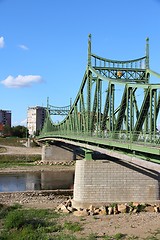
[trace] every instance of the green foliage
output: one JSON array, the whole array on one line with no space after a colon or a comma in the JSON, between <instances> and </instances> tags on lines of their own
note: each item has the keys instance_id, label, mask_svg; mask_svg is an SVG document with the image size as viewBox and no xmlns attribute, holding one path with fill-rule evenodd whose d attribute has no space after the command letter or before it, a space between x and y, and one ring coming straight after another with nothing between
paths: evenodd
<instances>
[{"instance_id":1,"label":"green foliage","mask_svg":"<svg viewBox=\"0 0 160 240\"><path fill-rule=\"evenodd\" d=\"M64 229L61 227L63 226L56 224L56 222L51 222L53 223L49 226L45 227L44 231L47 233L52 233L59 232Z\"/></svg>"},{"instance_id":2,"label":"green foliage","mask_svg":"<svg viewBox=\"0 0 160 240\"><path fill-rule=\"evenodd\" d=\"M126 235L121 233L118 233L114 235L113 238L113 239L117 240L124 239Z\"/></svg>"},{"instance_id":3,"label":"green foliage","mask_svg":"<svg viewBox=\"0 0 160 240\"><path fill-rule=\"evenodd\" d=\"M55 219L59 217L60 215L60 214L51 210L45 209L30 209L26 210L22 210L25 211L26 216L31 217L29 218L37 217L35 218L46 219L52 219L50 218L54 219L53 218Z\"/></svg>"},{"instance_id":4,"label":"green foliage","mask_svg":"<svg viewBox=\"0 0 160 240\"><path fill-rule=\"evenodd\" d=\"M76 222L72 223L73 222L65 222L64 224L64 228L73 232L81 231L82 229L82 225L81 227L80 223Z\"/></svg>"},{"instance_id":5,"label":"green foliage","mask_svg":"<svg viewBox=\"0 0 160 240\"><path fill-rule=\"evenodd\" d=\"M17 204L11 205L13 206L8 206L4 204L0 204L0 223L3 228L0 233L0 240L94 240L98 239L111 240L122 240L124 239L129 240L138 239L137 237L131 236L125 235L127 234L118 233L110 236L106 235L102 236L97 236L93 228L93 232L87 236L83 237L76 237L76 233L82 230L82 222L65 221L64 224L59 225L57 220L59 216L63 217L63 215L57 213L53 210L45 209L23 209L21 205ZM144 238L144 240L158 240L160 236L160 230L155 231L150 237ZM70 234L67 232L70 231Z\"/></svg>"},{"instance_id":6,"label":"green foliage","mask_svg":"<svg viewBox=\"0 0 160 240\"><path fill-rule=\"evenodd\" d=\"M106 235L102 238L105 240L119 240L126 239L126 234L118 233L112 236Z\"/></svg>"},{"instance_id":7,"label":"green foliage","mask_svg":"<svg viewBox=\"0 0 160 240\"><path fill-rule=\"evenodd\" d=\"M3 131L3 133L2 133L4 137L10 137L8 136L23 138L27 138L29 135L28 130L25 126L21 126L21 125L11 127L7 125L5 125Z\"/></svg>"},{"instance_id":8,"label":"green foliage","mask_svg":"<svg viewBox=\"0 0 160 240\"><path fill-rule=\"evenodd\" d=\"M30 166L32 162L33 162L37 161L41 159L41 156L39 155L29 155L31 156L23 155L11 155L8 154L4 155L0 155L0 168L5 168L15 166L28 166L28 165Z\"/></svg>"},{"instance_id":9,"label":"green foliage","mask_svg":"<svg viewBox=\"0 0 160 240\"><path fill-rule=\"evenodd\" d=\"M13 126L11 129L11 136L22 138L26 138L25 137L27 138L28 136L28 129L24 126L19 125L17 126Z\"/></svg>"},{"instance_id":10,"label":"green foliage","mask_svg":"<svg viewBox=\"0 0 160 240\"><path fill-rule=\"evenodd\" d=\"M149 237L148 237L144 240L159 240L159 238L155 236L151 236Z\"/></svg>"},{"instance_id":11,"label":"green foliage","mask_svg":"<svg viewBox=\"0 0 160 240\"><path fill-rule=\"evenodd\" d=\"M1 204L0 205L0 210L1 212L3 208L4 213L2 218L4 219L4 229L1 233L0 236L0 240L10 240L8 239L17 240L50 240L53 238L49 238L47 234L50 233L54 233L59 231L63 228L62 227L56 223L53 219L59 218L59 214L53 211L46 209L39 209L41 210L33 209L22 209L20 204L15 204L15 205L8 207ZM50 219L52 219L52 220L51 222Z\"/></svg>"},{"instance_id":12,"label":"green foliage","mask_svg":"<svg viewBox=\"0 0 160 240\"><path fill-rule=\"evenodd\" d=\"M113 208L117 206L117 203L111 203L110 206L111 207Z\"/></svg>"},{"instance_id":13,"label":"green foliage","mask_svg":"<svg viewBox=\"0 0 160 240\"><path fill-rule=\"evenodd\" d=\"M146 205L144 204L139 204L137 207L137 211L140 212L144 211L146 207Z\"/></svg>"},{"instance_id":14,"label":"green foliage","mask_svg":"<svg viewBox=\"0 0 160 240\"><path fill-rule=\"evenodd\" d=\"M2 132L3 136L10 136L11 134L11 129L12 129L9 125L5 125L3 129L3 134Z\"/></svg>"},{"instance_id":15,"label":"green foliage","mask_svg":"<svg viewBox=\"0 0 160 240\"><path fill-rule=\"evenodd\" d=\"M69 234L65 235L67 234L61 234L59 235L54 237L53 240L78 240L75 236L71 235L67 235ZM86 239L85 238L85 240L86 240Z\"/></svg>"},{"instance_id":16,"label":"green foliage","mask_svg":"<svg viewBox=\"0 0 160 240\"><path fill-rule=\"evenodd\" d=\"M9 230L13 228L19 229L21 227L25 224L25 217L23 212L21 211L16 211L8 213L7 217L6 215L5 223L5 227Z\"/></svg>"},{"instance_id":17,"label":"green foliage","mask_svg":"<svg viewBox=\"0 0 160 240\"><path fill-rule=\"evenodd\" d=\"M130 236L126 239L129 240L138 240L139 238L139 237L132 235L134 236Z\"/></svg>"},{"instance_id":18,"label":"green foliage","mask_svg":"<svg viewBox=\"0 0 160 240\"><path fill-rule=\"evenodd\" d=\"M3 153L7 151L5 147L0 147L0 153Z\"/></svg>"},{"instance_id":19,"label":"green foliage","mask_svg":"<svg viewBox=\"0 0 160 240\"><path fill-rule=\"evenodd\" d=\"M87 240L96 240L97 238L96 234L92 233L86 238L84 239Z\"/></svg>"},{"instance_id":20,"label":"green foliage","mask_svg":"<svg viewBox=\"0 0 160 240\"><path fill-rule=\"evenodd\" d=\"M106 235L102 238L105 240L112 240L114 239L110 236Z\"/></svg>"},{"instance_id":21,"label":"green foliage","mask_svg":"<svg viewBox=\"0 0 160 240\"><path fill-rule=\"evenodd\" d=\"M14 146L21 146L22 147L23 146L24 148L23 144L23 140L26 141L26 136L24 139L15 137L5 137L7 138L0 137L0 143L1 145Z\"/></svg>"},{"instance_id":22,"label":"green foliage","mask_svg":"<svg viewBox=\"0 0 160 240\"><path fill-rule=\"evenodd\" d=\"M48 236L45 235L41 230L42 229L37 229L36 231L30 226L26 226L28 227L25 227L17 231L18 230L14 230L10 232L4 231L0 237L1 240L12 240L10 239L15 240L49 240Z\"/></svg>"},{"instance_id":23,"label":"green foliage","mask_svg":"<svg viewBox=\"0 0 160 240\"><path fill-rule=\"evenodd\" d=\"M7 216L8 213L16 209L20 209L21 207L21 205L17 203L11 206L7 206L7 205L0 204L0 219L2 219Z\"/></svg>"}]
</instances>

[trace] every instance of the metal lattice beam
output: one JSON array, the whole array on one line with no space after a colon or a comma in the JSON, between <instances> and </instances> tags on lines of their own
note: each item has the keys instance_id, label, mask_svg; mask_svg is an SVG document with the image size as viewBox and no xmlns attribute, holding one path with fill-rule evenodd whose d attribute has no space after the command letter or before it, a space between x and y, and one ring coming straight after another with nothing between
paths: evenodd
<instances>
[{"instance_id":1,"label":"metal lattice beam","mask_svg":"<svg viewBox=\"0 0 160 240\"><path fill-rule=\"evenodd\" d=\"M146 40L146 51L145 56L135 59L123 61L107 59L96 55L91 52L91 35L89 35L88 42L88 62L80 88L72 105L64 107L55 107L48 104L48 113L41 135L51 133L55 136L70 136L76 134L77 138L81 136L90 137L95 137L100 141L103 137L104 141L112 140L116 140L120 141L126 139L130 144L135 143L160 144L160 136L157 132L157 127L160 120L160 84L150 84L148 79L153 75L160 79L160 75L149 68L149 39ZM48 116L53 114L56 115L64 115L64 120L57 124L53 124L51 118Z\"/></svg>"}]
</instances>

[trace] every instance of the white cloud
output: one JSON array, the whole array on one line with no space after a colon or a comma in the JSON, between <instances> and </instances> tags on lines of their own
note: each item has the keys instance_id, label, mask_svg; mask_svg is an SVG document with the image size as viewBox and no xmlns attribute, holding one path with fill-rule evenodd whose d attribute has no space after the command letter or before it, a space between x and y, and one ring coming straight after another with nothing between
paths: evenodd
<instances>
[{"instance_id":1,"label":"white cloud","mask_svg":"<svg viewBox=\"0 0 160 240\"><path fill-rule=\"evenodd\" d=\"M0 37L0 48L3 48L5 44L4 39L3 37Z\"/></svg>"},{"instance_id":2,"label":"white cloud","mask_svg":"<svg viewBox=\"0 0 160 240\"><path fill-rule=\"evenodd\" d=\"M18 122L19 121L16 121L11 124L14 126L20 125L18 123Z\"/></svg>"},{"instance_id":3,"label":"white cloud","mask_svg":"<svg viewBox=\"0 0 160 240\"><path fill-rule=\"evenodd\" d=\"M29 50L29 48L27 46L23 45L19 45L20 48L24 50Z\"/></svg>"},{"instance_id":4,"label":"white cloud","mask_svg":"<svg viewBox=\"0 0 160 240\"><path fill-rule=\"evenodd\" d=\"M21 121L14 121L12 125L15 126L19 126L17 125L24 126L26 127L27 123L27 119L25 119Z\"/></svg>"},{"instance_id":5,"label":"white cloud","mask_svg":"<svg viewBox=\"0 0 160 240\"><path fill-rule=\"evenodd\" d=\"M21 125L26 126L27 122L27 119L25 119L21 121L20 124Z\"/></svg>"},{"instance_id":6,"label":"white cloud","mask_svg":"<svg viewBox=\"0 0 160 240\"><path fill-rule=\"evenodd\" d=\"M29 87L34 83L39 83L43 81L41 76L35 75L25 75L27 76L18 75L18 76L14 78L13 76L9 75L7 78L2 81L1 80L1 85L2 83L5 87L12 88L18 88Z\"/></svg>"}]
</instances>

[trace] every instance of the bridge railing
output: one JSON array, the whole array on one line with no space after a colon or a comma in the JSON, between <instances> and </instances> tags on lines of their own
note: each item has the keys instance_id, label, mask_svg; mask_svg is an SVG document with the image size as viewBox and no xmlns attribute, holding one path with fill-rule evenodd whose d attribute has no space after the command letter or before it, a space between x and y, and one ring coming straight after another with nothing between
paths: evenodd
<instances>
[{"instance_id":1,"label":"bridge railing","mask_svg":"<svg viewBox=\"0 0 160 240\"><path fill-rule=\"evenodd\" d=\"M110 141L108 140L124 143L129 143L127 144L134 143L135 143L143 145L158 146L158 144L160 148L160 133L158 130L156 134L144 133L140 132L134 133L134 137L133 136L133 133L129 132L110 132L106 131L100 132L92 132L94 133L86 132L81 132L81 133L76 131L72 132L68 131L53 131L55 132L49 131L51 132L43 132L39 137L51 136L55 137L60 136L67 138L76 138L77 140L83 138L88 137L94 139L102 139L105 141ZM133 138L135 137L136 140Z\"/></svg>"},{"instance_id":2,"label":"bridge railing","mask_svg":"<svg viewBox=\"0 0 160 240\"><path fill-rule=\"evenodd\" d=\"M160 79L160 75L149 69L149 43L147 38L146 45L146 56L136 59L124 61L112 60L100 57L91 52L91 36L89 36L88 47L88 63L77 95L73 103L68 110L68 113L64 119L58 124L53 123L50 117L51 112L47 114L46 120L39 138L45 137L70 139L75 141L79 141L94 143L104 145L108 147L113 146L118 148L133 149L133 145L139 145L139 147L134 147L135 151L137 149L143 151L144 146L146 146L145 152L147 153L147 148L153 153L157 151L157 156L160 157L160 132L157 131L160 121L160 84L150 84L149 81L150 75L154 75ZM152 151L152 147L155 149Z\"/></svg>"}]
</instances>

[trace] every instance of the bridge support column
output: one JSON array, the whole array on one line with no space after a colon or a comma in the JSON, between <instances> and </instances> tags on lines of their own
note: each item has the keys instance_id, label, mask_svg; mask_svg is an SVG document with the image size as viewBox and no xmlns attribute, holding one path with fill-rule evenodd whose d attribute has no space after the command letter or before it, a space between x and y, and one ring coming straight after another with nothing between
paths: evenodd
<instances>
[{"instance_id":1,"label":"bridge support column","mask_svg":"<svg viewBox=\"0 0 160 240\"><path fill-rule=\"evenodd\" d=\"M49 146L43 145L42 148L42 161L44 162L48 160L51 160L53 155L53 151L51 147Z\"/></svg>"},{"instance_id":2,"label":"bridge support column","mask_svg":"<svg viewBox=\"0 0 160 240\"><path fill-rule=\"evenodd\" d=\"M100 205L108 203L123 202L154 202L160 199L160 188L159 184L160 180L160 174L157 172L133 165L120 160L110 161L112 160L93 160L91 161L83 160L76 161L75 175L74 188L73 203L74 207L87 207L91 204Z\"/></svg>"},{"instance_id":3,"label":"bridge support column","mask_svg":"<svg viewBox=\"0 0 160 240\"><path fill-rule=\"evenodd\" d=\"M52 162L56 161L60 162L67 161L72 161L78 159L82 159L84 155L82 156L81 157L81 153L78 152L77 147L73 146L71 147L70 145L66 144L60 144L58 145L43 145L42 148L42 156L41 160L44 162L48 162L46 161ZM87 159L91 159L91 151L86 151L86 157Z\"/></svg>"},{"instance_id":4,"label":"bridge support column","mask_svg":"<svg viewBox=\"0 0 160 240\"><path fill-rule=\"evenodd\" d=\"M86 149L84 150L85 152L85 160L93 160L92 157L92 152L94 151Z\"/></svg>"}]
</instances>

